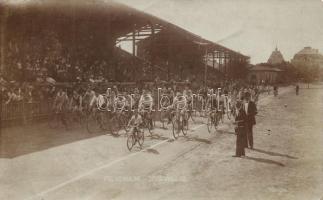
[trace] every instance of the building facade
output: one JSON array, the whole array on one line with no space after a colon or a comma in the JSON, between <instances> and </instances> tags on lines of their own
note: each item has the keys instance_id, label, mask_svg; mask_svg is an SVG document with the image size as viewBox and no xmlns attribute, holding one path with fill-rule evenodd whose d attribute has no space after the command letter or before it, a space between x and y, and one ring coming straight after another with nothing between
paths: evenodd
<instances>
[{"instance_id":1,"label":"building facade","mask_svg":"<svg viewBox=\"0 0 323 200\"><path fill-rule=\"evenodd\" d=\"M319 53L318 49L314 49L310 47L304 47L302 50L295 54L291 62L294 66L317 66L321 68L323 68L323 55Z\"/></svg>"},{"instance_id":2,"label":"building facade","mask_svg":"<svg viewBox=\"0 0 323 200\"><path fill-rule=\"evenodd\" d=\"M248 76L248 80L250 83L259 84L263 83L272 84L279 83L281 80L281 76L283 72L283 70L273 67L271 65L264 63L265 64L250 65L249 70Z\"/></svg>"},{"instance_id":3,"label":"building facade","mask_svg":"<svg viewBox=\"0 0 323 200\"><path fill-rule=\"evenodd\" d=\"M250 65L248 69L249 73L248 74L248 81L251 83L258 84L262 83L271 84L282 82L282 79L284 71L282 68L285 62L284 58L282 54L278 49L277 46L276 48L271 54L267 62L268 63L262 63L254 65Z\"/></svg>"}]
</instances>

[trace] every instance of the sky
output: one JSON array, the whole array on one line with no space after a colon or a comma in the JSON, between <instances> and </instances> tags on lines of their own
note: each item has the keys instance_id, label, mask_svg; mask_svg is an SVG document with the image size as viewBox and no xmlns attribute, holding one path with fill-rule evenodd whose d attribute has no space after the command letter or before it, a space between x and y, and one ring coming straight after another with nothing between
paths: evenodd
<instances>
[{"instance_id":1,"label":"sky","mask_svg":"<svg viewBox=\"0 0 323 200\"><path fill-rule=\"evenodd\" d=\"M277 47L282 53L286 61L289 61L298 51L307 46L317 49L323 54L323 0L114 0L153 15L168 21L205 38L251 57L250 61L254 64L267 61L272 51Z\"/></svg>"}]
</instances>

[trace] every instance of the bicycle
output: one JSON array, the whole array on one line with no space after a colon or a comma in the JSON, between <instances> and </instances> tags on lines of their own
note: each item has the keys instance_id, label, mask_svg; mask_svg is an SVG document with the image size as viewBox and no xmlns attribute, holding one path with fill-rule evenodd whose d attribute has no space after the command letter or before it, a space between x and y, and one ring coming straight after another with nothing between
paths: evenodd
<instances>
[{"instance_id":1,"label":"bicycle","mask_svg":"<svg viewBox=\"0 0 323 200\"><path fill-rule=\"evenodd\" d=\"M194 106L190 105L188 111L187 112L187 116L188 114L187 120L191 119L194 124L195 122L196 113L193 109L193 107Z\"/></svg>"},{"instance_id":2,"label":"bicycle","mask_svg":"<svg viewBox=\"0 0 323 200\"><path fill-rule=\"evenodd\" d=\"M234 118L234 105L233 107L231 103L228 104L228 109L226 113L228 120L232 120L230 119Z\"/></svg>"},{"instance_id":3,"label":"bicycle","mask_svg":"<svg viewBox=\"0 0 323 200\"><path fill-rule=\"evenodd\" d=\"M120 111L118 112L114 112L112 117L110 119L111 123L115 123L113 124L116 125L119 129L120 131L123 128L127 133L128 129L127 123L129 120L131 115L128 114L124 111Z\"/></svg>"},{"instance_id":4,"label":"bicycle","mask_svg":"<svg viewBox=\"0 0 323 200\"><path fill-rule=\"evenodd\" d=\"M143 127L148 129L148 131L152 137L153 121L152 123L153 118L152 120L152 115L151 113L147 111L142 111L144 112L140 115L142 115L143 123Z\"/></svg>"},{"instance_id":5,"label":"bicycle","mask_svg":"<svg viewBox=\"0 0 323 200\"><path fill-rule=\"evenodd\" d=\"M221 120L222 124L224 122L224 118L225 114L224 107L223 105L218 106L220 107L219 111L218 109L216 113L220 123Z\"/></svg>"},{"instance_id":6,"label":"bicycle","mask_svg":"<svg viewBox=\"0 0 323 200\"><path fill-rule=\"evenodd\" d=\"M187 113L181 113L182 111L179 112L173 111L176 112L172 120L172 130L174 138L177 139L179 137L179 133L182 132L185 137L187 135L188 127L188 120Z\"/></svg>"},{"instance_id":7,"label":"bicycle","mask_svg":"<svg viewBox=\"0 0 323 200\"><path fill-rule=\"evenodd\" d=\"M165 125L166 124L170 121L168 120L171 119L170 114L171 116L171 112L167 109L162 109L161 111L160 109L159 115L159 119L162 125L163 130L164 129L166 128Z\"/></svg>"},{"instance_id":8,"label":"bicycle","mask_svg":"<svg viewBox=\"0 0 323 200\"><path fill-rule=\"evenodd\" d=\"M67 131L68 127L69 128L66 115L68 114L57 108L55 108L49 116L48 120L48 124L50 128L54 129L58 128L62 123Z\"/></svg>"},{"instance_id":9,"label":"bicycle","mask_svg":"<svg viewBox=\"0 0 323 200\"><path fill-rule=\"evenodd\" d=\"M128 131L132 130L132 132L131 134L127 134L127 147L130 152L134 146L138 143L140 148L142 149L144 141L144 134L143 130L140 129L139 125L131 127L129 127L127 129Z\"/></svg>"},{"instance_id":10,"label":"bicycle","mask_svg":"<svg viewBox=\"0 0 323 200\"><path fill-rule=\"evenodd\" d=\"M109 130L112 135L119 135L119 130L118 119L115 117L108 117L108 112L104 111L92 111L89 115L86 121L87 121L87 131L90 133L96 133Z\"/></svg>"},{"instance_id":11,"label":"bicycle","mask_svg":"<svg viewBox=\"0 0 323 200\"><path fill-rule=\"evenodd\" d=\"M275 97L278 96L278 90L276 90L278 89L274 90L274 95Z\"/></svg>"},{"instance_id":12,"label":"bicycle","mask_svg":"<svg viewBox=\"0 0 323 200\"><path fill-rule=\"evenodd\" d=\"M73 109L69 112L67 114L68 123L72 126L76 125L81 126L86 122L86 111L85 113L83 109L77 109L75 108Z\"/></svg>"},{"instance_id":13,"label":"bicycle","mask_svg":"<svg viewBox=\"0 0 323 200\"><path fill-rule=\"evenodd\" d=\"M219 118L216 110L213 110L208 113L207 124L208 132L210 133L212 129L213 126L215 130L216 130L219 123Z\"/></svg>"}]
</instances>

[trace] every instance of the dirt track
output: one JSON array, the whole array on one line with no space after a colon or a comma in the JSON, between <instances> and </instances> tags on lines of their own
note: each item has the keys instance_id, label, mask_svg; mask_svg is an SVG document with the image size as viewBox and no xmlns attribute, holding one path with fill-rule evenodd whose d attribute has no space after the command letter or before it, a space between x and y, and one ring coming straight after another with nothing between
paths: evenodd
<instances>
[{"instance_id":1,"label":"dirt track","mask_svg":"<svg viewBox=\"0 0 323 200\"><path fill-rule=\"evenodd\" d=\"M198 123L193 125L188 137L182 137L171 143L167 142L168 130L155 129L156 138L147 138L144 151L136 150L130 154L126 148L125 137L114 138L107 135L89 135L83 130L76 130L68 132L53 130L49 131L45 126L35 128L30 126L30 134L17 137L23 129L4 130L2 141L6 141L1 148L0 180L0 199L69 199L91 199L95 200L104 199L242 199L250 200L255 199L293 199L317 200L323 197L323 100L323 89L301 89L301 96L295 96L294 91L289 88L283 88L278 98L266 95L259 104L259 113L254 133L255 143L255 150L247 150L247 158L233 158L235 139L233 128L228 121L220 127L219 132L208 134L205 125Z\"/></svg>"}]
</instances>

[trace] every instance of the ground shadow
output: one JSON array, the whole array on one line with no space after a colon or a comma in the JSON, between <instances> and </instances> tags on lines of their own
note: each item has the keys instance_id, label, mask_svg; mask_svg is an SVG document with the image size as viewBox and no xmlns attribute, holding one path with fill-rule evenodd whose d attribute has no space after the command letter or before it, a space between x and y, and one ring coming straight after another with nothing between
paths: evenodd
<instances>
[{"instance_id":1,"label":"ground shadow","mask_svg":"<svg viewBox=\"0 0 323 200\"><path fill-rule=\"evenodd\" d=\"M149 148L144 151L145 152L158 155L159 154L160 154L157 150Z\"/></svg>"},{"instance_id":2,"label":"ground shadow","mask_svg":"<svg viewBox=\"0 0 323 200\"><path fill-rule=\"evenodd\" d=\"M263 150L254 148L253 151L266 154L272 156L276 156L285 157L291 159L299 159L296 157L292 156L285 154L284 154L273 152Z\"/></svg>"},{"instance_id":3,"label":"ground shadow","mask_svg":"<svg viewBox=\"0 0 323 200\"><path fill-rule=\"evenodd\" d=\"M97 137L103 135L111 135L106 131L102 131L95 133L88 133L84 127L74 127L70 130L65 130L65 128L61 127L54 129L49 128L47 123L38 123L31 125L25 126L21 126L5 128L1 130L0 141L0 158L13 158L27 154L41 151L55 147L78 141L92 138Z\"/></svg>"},{"instance_id":4,"label":"ground shadow","mask_svg":"<svg viewBox=\"0 0 323 200\"><path fill-rule=\"evenodd\" d=\"M275 165L283 167L284 167L286 166L282 163L268 159L261 158L257 158L246 156L247 157L243 157L248 160L252 160L257 162L269 164Z\"/></svg>"},{"instance_id":5,"label":"ground shadow","mask_svg":"<svg viewBox=\"0 0 323 200\"><path fill-rule=\"evenodd\" d=\"M154 134L151 136L147 136L149 137L153 140L166 140L169 138L159 135Z\"/></svg>"},{"instance_id":6,"label":"ground shadow","mask_svg":"<svg viewBox=\"0 0 323 200\"><path fill-rule=\"evenodd\" d=\"M211 144L212 142L210 140L197 137L186 137L187 141L194 141L207 144Z\"/></svg>"},{"instance_id":7,"label":"ground shadow","mask_svg":"<svg viewBox=\"0 0 323 200\"><path fill-rule=\"evenodd\" d=\"M236 133L231 131L221 130L217 130L218 133L223 134L228 134L235 135Z\"/></svg>"}]
</instances>

